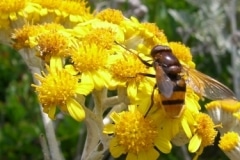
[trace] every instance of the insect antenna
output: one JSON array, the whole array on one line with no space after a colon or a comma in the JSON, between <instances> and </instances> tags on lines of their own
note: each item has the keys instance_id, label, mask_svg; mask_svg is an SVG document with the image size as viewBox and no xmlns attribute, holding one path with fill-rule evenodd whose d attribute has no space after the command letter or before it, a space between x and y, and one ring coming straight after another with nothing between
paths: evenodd
<instances>
[{"instance_id":1,"label":"insect antenna","mask_svg":"<svg viewBox=\"0 0 240 160\"><path fill-rule=\"evenodd\" d=\"M114 41L114 43L120 46L131 53L137 56L137 57L142 63L148 67L152 67L153 65L149 63L148 62L148 61L143 60L138 54L133 52L133 51L129 49L125 46L121 44L116 41Z\"/></svg>"}]
</instances>

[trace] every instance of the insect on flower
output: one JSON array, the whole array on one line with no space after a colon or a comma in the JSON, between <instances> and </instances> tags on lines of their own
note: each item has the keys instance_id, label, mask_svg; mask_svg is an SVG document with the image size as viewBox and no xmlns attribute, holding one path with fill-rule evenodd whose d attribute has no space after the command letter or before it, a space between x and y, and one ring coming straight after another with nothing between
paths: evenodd
<instances>
[{"instance_id":1,"label":"insect on flower","mask_svg":"<svg viewBox=\"0 0 240 160\"><path fill-rule=\"evenodd\" d=\"M187 66L182 65L175 55L172 52L171 47L161 45L157 45L151 49L151 55L153 59L153 63L151 64L143 60L138 54L134 53L146 66L151 67L153 66L156 72L155 75L144 73L139 73L139 74L147 76L156 78L156 83L155 88L158 88L159 93L161 97L161 101L163 108L168 116L172 118L179 118L181 115L184 108L186 88L187 85L195 91L199 95L207 98L212 100L231 99L236 99L233 92L227 87L221 83L214 79L194 69L187 68ZM146 116L151 109L152 103L146 114ZM125 47L120 44L116 42L119 46L120 45L125 48ZM152 100L153 102L153 95ZM154 93L154 88L153 93Z\"/></svg>"}]
</instances>

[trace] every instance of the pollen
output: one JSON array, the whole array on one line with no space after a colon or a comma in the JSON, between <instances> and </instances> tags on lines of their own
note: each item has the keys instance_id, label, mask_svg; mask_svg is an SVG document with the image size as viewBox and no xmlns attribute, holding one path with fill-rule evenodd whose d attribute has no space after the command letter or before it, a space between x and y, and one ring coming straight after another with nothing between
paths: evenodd
<instances>
[{"instance_id":1,"label":"pollen","mask_svg":"<svg viewBox=\"0 0 240 160\"><path fill-rule=\"evenodd\" d=\"M219 142L219 146L223 151L228 152L235 149L237 147L239 147L240 139L239 140L239 135L237 133L233 132L227 132L229 133L225 133L221 138Z\"/></svg>"},{"instance_id":2,"label":"pollen","mask_svg":"<svg viewBox=\"0 0 240 160\"><path fill-rule=\"evenodd\" d=\"M41 86L33 85L31 86L36 87L36 91L38 94L39 100L45 109L51 106L58 106L56 105L62 106L66 105L67 100L71 97L75 97L76 90L78 83L78 78L74 77L70 73L63 69L64 70L53 72L50 71L48 75L43 74L43 77L39 75L35 75L37 79L41 82Z\"/></svg>"},{"instance_id":3,"label":"pollen","mask_svg":"<svg viewBox=\"0 0 240 160\"><path fill-rule=\"evenodd\" d=\"M96 19L97 18L101 20L109 22L115 24L120 24L124 19L124 17L121 11L112 9L107 8L109 9L106 9L100 12L96 15Z\"/></svg>"},{"instance_id":4,"label":"pollen","mask_svg":"<svg viewBox=\"0 0 240 160\"><path fill-rule=\"evenodd\" d=\"M105 67L108 58L109 52L105 49L100 47L96 44L80 44L79 48L74 52L71 55L71 57L74 64L76 70L80 72L92 72L102 68Z\"/></svg>"},{"instance_id":5,"label":"pollen","mask_svg":"<svg viewBox=\"0 0 240 160\"><path fill-rule=\"evenodd\" d=\"M179 42L170 42L169 45L172 50L173 54L180 60L187 64L189 64L192 60L192 56L190 50L191 49L187 47Z\"/></svg>"},{"instance_id":6,"label":"pollen","mask_svg":"<svg viewBox=\"0 0 240 160\"><path fill-rule=\"evenodd\" d=\"M120 81L129 82L135 82L137 83L141 81L144 76L139 74L140 73L145 73L147 72L147 68L146 67L136 56L136 55L125 53L122 58L121 56L109 67L110 71L115 79ZM123 57L126 56L125 58Z\"/></svg>"},{"instance_id":7,"label":"pollen","mask_svg":"<svg viewBox=\"0 0 240 160\"><path fill-rule=\"evenodd\" d=\"M114 32L109 28L110 29L106 28L97 28L92 30L91 29L90 33L89 33L84 37L84 41L88 42L89 43L93 43L97 44L102 48L107 49L111 49L113 45L114 39L114 33L116 32Z\"/></svg>"},{"instance_id":8,"label":"pollen","mask_svg":"<svg viewBox=\"0 0 240 160\"><path fill-rule=\"evenodd\" d=\"M199 113L196 118L197 124L198 124L196 130L196 135L197 133L200 138L201 136L202 142L202 146L206 146L210 145L214 143L214 140L217 134L217 131L213 128L215 128L215 126L212 120L208 115L203 113Z\"/></svg>"},{"instance_id":9,"label":"pollen","mask_svg":"<svg viewBox=\"0 0 240 160\"><path fill-rule=\"evenodd\" d=\"M145 118L144 117L139 111L134 111L136 112L124 112L120 113L119 121L115 125L115 136L119 144L125 148L125 151L135 154L138 154L139 152L146 151L153 147L153 144L156 137L158 133L157 128L157 127L153 122L152 120Z\"/></svg>"},{"instance_id":10,"label":"pollen","mask_svg":"<svg viewBox=\"0 0 240 160\"><path fill-rule=\"evenodd\" d=\"M54 56L65 57L69 55L69 44L68 40L69 38L62 34L58 32L54 31L49 31L51 32L46 32L38 36L37 38L39 54L38 56L47 62L49 62L50 58Z\"/></svg>"}]
</instances>

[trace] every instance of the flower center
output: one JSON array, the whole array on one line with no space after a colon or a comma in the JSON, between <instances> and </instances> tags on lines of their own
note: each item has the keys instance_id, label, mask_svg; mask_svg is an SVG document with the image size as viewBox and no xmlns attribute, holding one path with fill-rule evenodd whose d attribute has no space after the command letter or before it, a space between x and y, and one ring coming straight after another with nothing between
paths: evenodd
<instances>
[{"instance_id":1,"label":"flower center","mask_svg":"<svg viewBox=\"0 0 240 160\"><path fill-rule=\"evenodd\" d=\"M120 24L120 21L121 23L124 19L124 17L120 11L112 9L106 9L102 11L97 14L96 17L104 21L106 21L116 24Z\"/></svg>"},{"instance_id":2,"label":"flower center","mask_svg":"<svg viewBox=\"0 0 240 160\"><path fill-rule=\"evenodd\" d=\"M41 34L38 38L38 49L40 53L38 56L39 56L44 60L48 62L50 59L50 57L55 56L66 57L69 53L69 45L68 38L65 36L55 31L51 31Z\"/></svg>"},{"instance_id":3,"label":"flower center","mask_svg":"<svg viewBox=\"0 0 240 160\"><path fill-rule=\"evenodd\" d=\"M85 36L83 40L89 43L94 43L99 45L97 46L99 46L106 49L111 49L114 41L114 35L115 33L109 28L110 29L106 28L98 28L91 30L90 33Z\"/></svg>"},{"instance_id":4,"label":"flower center","mask_svg":"<svg viewBox=\"0 0 240 160\"><path fill-rule=\"evenodd\" d=\"M120 81L135 82L137 83L141 81L144 76L139 74L140 73L145 73L147 72L147 68L146 67L135 55L131 54L126 54L127 58L126 56L125 58L121 56L118 58L116 60L111 66L109 69L112 74L114 78Z\"/></svg>"},{"instance_id":5,"label":"flower center","mask_svg":"<svg viewBox=\"0 0 240 160\"><path fill-rule=\"evenodd\" d=\"M6 0L1 0L0 5L0 13L2 14L6 13L17 12L24 8L25 6L26 1L24 0L10 0L12 1Z\"/></svg>"},{"instance_id":6,"label":"flower center","mask_svg":"<svg viewBox=\"0 0 240 160\"><path fill-rule=\"evenodd\" d=\"M233 132L230 132L226 133L222 136L220 141L219 142L219 146L223 151L227 151L227 152L232 150L237 147L238 143L240 142L239 135L237 133Z\"/></svg>"},{"instance_id":7,"label":"flower center","mask_svg":"<svg viewBox=\"0 0 240 160\"><path fill-rule=\"evenodd\" d=\"M212 120L208 115L203 113L199 113L196 118L197 118L197 124L198 124L196 132L201 138L202 136L202 144L203 146L207 146L213 144L215 138L217 134L217 131L213 128L215 128L215 126Z\"/></svg>"},{"instance_id":8,"label":"flower center","mask_svg":"<svg viewBox=\"0 0 240 160\"><path fill-rule=\"evenodd\" d=\"M36 76L37 79L40 80L41 84L40 86L35 86L38 93L38 95L39 99L43 106L44 107L54 106L59 105L59 106L64 105L66 105L66 101L67 101L69 97L73 97L75 95L75 91L78 83L78 79L77 78L73 76L65 70L60 70L62 71L56 71L56 73L54 73L50 72L47 76L42 77L39 75Z\"/></svg>"},{"instance_id":9,"label":"flower center","mask_svg":"<svg viewBox=\"0 0 240 160\"><path fill-rule=\"evenodd\" d=\"M81 45L77 50L77 52L72 53L71 57L74 64L76 70L80 72L91 72L96 71L101 68L103 68L106 64L108 56L109 51L100 47L96 44L85 44L87 45L82 44Z\"/></svg>"},{"instance_id":10,"label":"flower center","mask_svg":"<svg viewBox=\"0 0 240 160\"><path fill-rule=\"evenodd\" d=\"M118 140L119 144L120 145L124 147L127 152L130 152L136 154L142 151L146 151L153 147L153 143L155 138L156 138L158 131L157 132L157 127L153 122L153 121L149 119L145 119L143 115L138 111L137 111L133 113L131 112L123 112L121 116L120 121L115 126L115 135Z\"/></svg>"}]
</instances>

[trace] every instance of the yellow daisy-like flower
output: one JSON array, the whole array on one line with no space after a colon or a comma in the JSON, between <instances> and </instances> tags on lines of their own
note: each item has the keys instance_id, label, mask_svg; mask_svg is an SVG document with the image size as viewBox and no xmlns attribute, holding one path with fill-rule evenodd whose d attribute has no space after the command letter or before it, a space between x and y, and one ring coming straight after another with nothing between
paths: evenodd
<instances>
[{"instance_id":1,"label":"yellow daisy-like flower","mask_svg":"<svg viewBox=\"0 0 240 160\"><path fill-rule=\"evenodd\" d=\"M124 17L121 11L108 8L108 9L103 10L97 14L96 13L96 18L100 19L100 20L109 22L115 24L120 24L124 19Z\"/></svg>"},{"instance_id":2,"label":"yellow daisy-like flower","mask_svg":"<svg viewBox=\"0 0 240 160\"><path fill-rule=\"evenodd\" d=\"M236 121L236 117L233 116L234 113L238 113L240 110L240 102L237 101L232 99L227 99L223 100L213 101L205 105L205 106L208 111L210 116L212 117L215 124L222 124L222 128L218 128L218 129L222 134L228 132L228 131L233 129L237 122Z\"/></svg>"},{"instance_id":3,"label":"yellow daisy-like flower","mask_svg":"<svg viewBox=\"0 0 240 160\"><path fill-rule=\"evenodd\" d=\"M192 55L190 51L190 48L189 48L182 44L178 42L171 42L169 43L169 47L170 47L172 51L175 56L189 67L194 68L195 66L195 65L192 61Z\"/></svg>"},{"instance_id":4,"label":"yellow daisy-like flower","mask_svg":"<svg viewBox=\"0 0 240 160\"><path fill-rule=\"evenodd\" d=\"M110 76L108 72L107 72L105 68L109 55L109 50L106 49L101 47L94 43L88 43L84 42L75 47L77 48L73 53L72 51L71 57L74 67L77 71L81 73L81 80L84 82L88 82L92 83L97 90L101 89L105 86L107 86L109 79L110 81Z\"/></svg>"},{"instance_id":5,"label":"yellow daisy-like flower","mask_svg":"<svg viewBox=\"0 0 240 160\"><path fill-rule=\"evenodd\" d=\"M32 18L36 21L47 22L58 22L61 17L61 12L59 9L60 5L61 7L62 1L60 0L50 0L46 1L42 0L31 0L32 4L31 2L29 6L28 5L27 11L29 14L31 16L27 18Z\"/></svg>"},{"instance_id":6,"label":"yellow daisy-like flower","mask_svg":"<svg viewBox=\"0 0 240 160\"><path fill-rule=\"evenodd\" d=\"M18 50L24 48L31 48L37 45L36 37L46 32L59 30L63 30L64 28L62 25L54 23L46 23L48 24L40 25L31 25L27 24L22 27L23 28L15 29L14 32L11 37L14 42L13 47Z\"/></svg>"},{"instance_id":7,"label":"yellow daisy-like flower","mask_svg":"<svg viewBox=\"0 0 240 160\"><path fill-rule=\"evenodd\" d=\"M28 24L24 25L22 28L16 29L15 28L13 35L12 33L12 37L11 37L14 42L13 47L18 50L23 48L27 48L30 47L29 38L30 37L36 36L37 35L43 31L44 29L38 25L29 25Z\"/></svg>"},{"instance_id":8,"label":"yellow daisy-like flower","mask_svg":"<svg viewBox=\"0 0 240 160\"><path fill-rule=\"evenodd\" d=\"M26 2L25 0L2 0L0 3L0 28L7 28L9 27L10 21L16 21L19 17L17 16L23 16L23 12L22 11L25 6Z\"/></svg>"},{"instance_id":9,"label":"yellow daisy-like flower","mask_svg":"<svg viewBox=\"0 0 240 160\"><path fill-rule=\"evenodd\" d=\"M71 39L73 39L71 36L71 35L64 34L64 32L51 31L43 33L36 37L37 44L36 48L38 52L35 54L42 59L47 63L49 63L51 57L59 57L64 58L68 56L70 56L70 54L73 50Z\"/></svg>"},{"instance_id":10,"label":"yellow daisy-like flower","mask_svg":"<svg viewBox=\"0 0 240 160\"><path fill-rule=\"evenodd\" d=\"M85 117L85 113L83 109L81 104L76 100L78 96L85 95L89 94L90 91L92 91L93 87L91 84L87 84L79 83L79 77L71 74L72 73L70 70L62 68L60 64L54 64L50 63L55 67L47 67L48 74L43 73L42 72L43 76L41 76L37 74L35 75L36 79L40 81L40 86L32 84L32 86L36 88L36 92L38 93L38 98L41 103L43 107L43 111L48 114L48 116L52 119L54 119L55 115L56 107L58 107L64 112L65 112L69 113L72 117L78 121L82 121Z\"/></svg>"},{"instance_id":11,"label":"yellow daisy-like flower","mask_svg":"<svg viewBox=\"0 0 240 160\"><path fill-rule=\"evenodd\" d=\"M98 44L99 47L104 48L108 50L112 49L112 48L114 44L113 41L114 43L116 33L110 28L93 28L90 32L86 34L86 35L83 39L83 41L85 41L89 43L93 43Z\"/></svg>"},{"instance_id":12,"label":"yellow daisy-like flower","mask_svg":"<svg viewBox=\"0 0 240 160\"><path fill-rule=\"evenodd\" d=\"M158 128L157 122L153 117L149 117L145 118L143 114L137 110L136 106L132 105L129 107L129 111L125 111L120 113L113 112L111 115L111 118L114 122L114 124L110 124L106 125L103 132L106 134L113 134L113 138L110 141L110 151L113 157L116 158L123 154L127 154L127 160L136 160L143 159L155 160L159 156L159 152L154 148L156 147L164 153L169 153L171 149L170 143L165 137L161 136L161 132L159 126Z\"/></svg>"},{"instance_id":13,"label":"yellow daisy-like flower","mask_svg":"<svg viewBox=\"0 0 240 160\"><path fill-rule=\"evenodd\" d=\"M134 101L138 99L138 98L141 99L138 94L142 91L146 94L141 96L145 98L148 94L149 97L151 94L151 92L155 82L154 78L149 78L141 74L142 73L148 73L149 71L147 68L139 59L135 54L127 51L126 49L120 48L118 54L112 55L109 58L109 63L108 69L110 73L112 76L112 80L110 84L109 88L114 88L118 86L127 87L127 91L129 99ZM121 50L123 50L121 55ZM154 72L153 69L152 72Z\"/></svg>"},{"instance_id":14,"label":"yellow daisy-like flower","mask_svg":"<svg viewBox=\"0 0 240 160\"><path fill-rule=\"evenodd\" d=\"M238 133L234 132L229 132L225 133L222 137L221 135L221 138L219 142L219 146L222 151L232 160L236 160L239 159L240 153L240 138Z\"/></svg>"},{"instance_id":15,"label":"yellow daisy-like flower","mask_svg":"<svg viewBox=\"0 0 240 160\"><path fill-rule=\"evenodd\" d=\"M93 16L90 12L90 7L88 7L88 3L84 0L64 0L66 1L61 1L61 6L60 4L59 9L62 13L62 16L65 17L69 16L69 21L75 23L79 23L84 22L93 18Z\"/></svg>"},{"instance_id":16,"label":"yellow daisy-like flower","mask_svg":"<svg viewBox=\"0 0 240 160\"><path fill-rule=\"evenodd\" d=\"M155 25L157 24L149 23L141 23L136 19L132 17L131 19L125 19L120 25L120 26L124 32L125 36L125 40L124 42L127 47L130 48L134 49L141 53L148 55L150 54L150 49L151 51L152 47L158 44L163 44L167 43L167 39L165 35L162 30L158 29L159 28Z\"/></svg>"},{"instance_id":17,"label":"yellow daisy-like flower","mask_svg":"<svg viewBox=\"0 0 240 160\"><path fill-rule=\"evenodd\" d=\"M194 128L193 131L194 134L189 143L188 150L193 153L196 152L196 154L194 158L194 160L196 160L203 151L204 147L211 145L214 143L214 140L217 134L217 132L214 128L216 127L213 122L209 115L208 115L204 113L200 113L196 115L195 120L196 118L196 123Z\"/></svg>"},{"instance_id":18,"label":"yellow daisy-like flower","mask_svg":"<svg viewBox=\"0 0 240 160\"><path fill-rule=\"evenodd\" d=\"M90 12L90 8L87 5L86 1L82 0L63 0L65 1L57 0L51 0L47 1L41 0L31 0L31 1L25 10L30 15L26 18L31 18L31 17L36 21L42 20L40 21L42 22L46 21L47 22L55 21L53 22L61 22L66 26L73 27L71 26L77 24L75 23L83 22L92 18L93 17Z\"/></svg>"}]
</instances>

